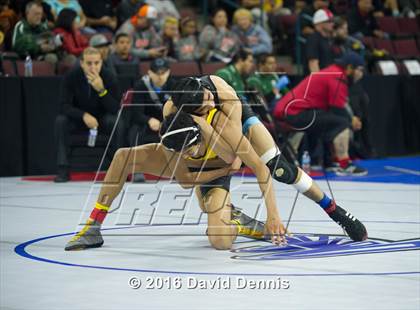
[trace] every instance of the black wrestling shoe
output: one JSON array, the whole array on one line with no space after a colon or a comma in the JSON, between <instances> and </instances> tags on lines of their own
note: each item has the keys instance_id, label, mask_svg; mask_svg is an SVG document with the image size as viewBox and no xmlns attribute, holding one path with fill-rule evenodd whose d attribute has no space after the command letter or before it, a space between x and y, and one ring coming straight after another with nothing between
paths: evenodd
<instances>
[{"instance_id":1,"label":"black wrestling shoe","mask_svg":"<svg viewBox=\"0 0 420 310\"><path fill-rule=\"evenodd\" d=\"M232 208L231 223L237 225L238 229L238 234L243 236L252 238L257 239L264 239L264 228L265 226L263 222L258 221L242 212L242 210L231 205Z\"/></svg>"},{"instance_id":2,"label":"black wrestling shoe","mask_svg":"<svg viewBox=\"0 0 420 310\"><path fill-rule=\"evenodd\" d=\"M327 209L325 210L330 217L345 230L349 237L354 241L361 241L366 240L368 236L367 231L364 225L356 218L350 213L343 209L337 205L332 200L332 205Z\"/></svg>"}]
</instances>

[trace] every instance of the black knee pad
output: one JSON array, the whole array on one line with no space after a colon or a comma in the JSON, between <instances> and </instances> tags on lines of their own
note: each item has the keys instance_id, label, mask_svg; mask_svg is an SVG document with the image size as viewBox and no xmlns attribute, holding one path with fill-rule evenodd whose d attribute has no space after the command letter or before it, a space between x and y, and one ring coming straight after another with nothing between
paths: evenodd
<instances>
[{"instance_id":1,"label":"black knee pad","mask_svg":"<svg viewBox=\"0 0 420 310\"><path fill-rule=\"evenodd\" d=\"M298 174L298 170L296 166L290 163L286 160L282 154L280 154L273 158L266 164L270 171L273 178L281 183L292 184L295 182Z\"/></svg>"}]
</instances>

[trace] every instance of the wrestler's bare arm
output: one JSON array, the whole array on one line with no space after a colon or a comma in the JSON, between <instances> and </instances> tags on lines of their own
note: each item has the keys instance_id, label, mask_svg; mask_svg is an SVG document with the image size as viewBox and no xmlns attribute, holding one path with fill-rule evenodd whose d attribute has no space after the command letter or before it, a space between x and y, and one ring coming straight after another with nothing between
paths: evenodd
<instances>
[{"instance_id":1,"label":"wrestler's bare arm","mask_svg":"<svg viewBox=\"0 0 420 310\"><path fill-rule=\"evenodd\" d=\"M206 171L191 172L188 167L184 158L178 153L166 150L163 147L162 149L167 159L168 164L168 168L172 171L172 174L178 182L184 189L191 188L195 186L200 184L204 184L214 180L220 177L228 175L236 171L240 168L240 163L238 166L237 162L217 169Z\"/></svg>"},{"instance_id":2,"label":"wrestler's bare arm","mask_svg":"<svg viewBox=\"0 0 420 310\"><path fill-rule=\"evenodd\" d=\"M220 103L220 108L231 121L238 122L238 124L241 124L242 112L242 104L235 90L227 83L221 78L212 74L210 77L216 87Z\"/></svg>"},{"instance_id":3,"label":"wrestler's bare arm","mask_svg":"<svg viewBox=\"0 0 420 310\"><path fill-rule=\"evenodd\" d=\"M276 206L276 202L272 184L272 179L268 167L263 163L246 138L242 134L242 128L238 126L233 122L226 121L223 129L215 143L212 145L212 149L221 157L230 156L224 152L224 147L220 148L220 144L227 144L231 147L230 152L239 157L253 172L256 176L262 193L264 198L267 210L267 219L266 226L268 233L272 235L272 242L279 243L283 238L278 237L285 234L285 229L282 223ZM202 131L206 133L211 132L212 128L210 125L205 122L199 122ZM225 116L220 112L221 117Z\"/></svg>"},{"instance_id":4,"label":"wrestler's bare arm","mask_svg":"<svg viewBox=\"0 0 420 310\"><path fill-rule=\"evenodd\" d=\"M163 118L165 118L169 115L173 113L177 112L177 110L173 103L171 99L169 99L164 103L163 108Z\"/></svg>"}]
</instances>

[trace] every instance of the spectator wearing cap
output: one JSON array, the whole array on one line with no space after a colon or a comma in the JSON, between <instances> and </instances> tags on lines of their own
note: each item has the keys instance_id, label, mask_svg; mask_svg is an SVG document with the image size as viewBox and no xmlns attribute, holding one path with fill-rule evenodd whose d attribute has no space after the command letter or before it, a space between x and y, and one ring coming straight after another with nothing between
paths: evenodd
<instances>
[{"instance_id":1,"label":"spectator wearing cap","mask_svg":"<svg viewBox=\"0 0 420 310\"><path fill-rule=\"evenodd\" d=\"M81 33L76 22L77 13L73 10L69 9L63 9L59 14L56 24L56 28L54 29L54 33L60 35L62 42L62 50L64 54L62 58L65 63L71 65L75 64L78 58L86 47L88 47L88 41Z\"/></svg>"},{"instance_id":2,"label":"spectator wearing cap","mask_svg":"<svg viewBox=\"0 0 420 310\"><path fill-rule=\"evenodd\" d=\"M162 109L163 105L169 97L168 92L172 84L172 79L170 75L170 70L168 61L162 58L156 58L151 62L151 66L146 75L142 76L136 83L134 87L135 93L132 102L134 104L130 109L130 113L131 119L130 124L129 135L130 145L136 145L159 142L159 131L161 123L163 119Z\"/></svg>"},{"instance_id":3,"label":"spectator wearing cap","mask_svg":"<svg viewBox=\"0 0 420 310\"><path fill-rule=\"evenodd\" d=\"M333 64L319 71L308 76L278 101L274 109L273 114L277 119L285 121L295 128L298 128L308 134L311 141L321 141L332 145L333 153L336 162L335 171L341 175L364 175L368 172L366 170L353 164L349 157L350 130L353 128L361 128L361 123L350 114L348 107L348 88L354 79L359 79L363 76L364 62L363 58L359 55L353 52L349 52L345 54Z\"/></svg>"},{"instance_id":4,"label":"spectator wearing cap","mask_svg":"<svg viewBox=\"0 0 420 310\"><path fill-rule=\"evenodd\" d=\"M327 9L321 9L316 11L313 17L313 21L315 32L310 35L307 40L306 45L306 50L307 68L306 72L317 72L331 64L334 60L332 50L332 37L334 24L333 21L333 14Z\"/></svg>"},{"instance_id":5,"label":"spectator wearing cap","mask_svg":"<svg viewBox=\"0 0 420 310\"><path fill-rule=\"evenodd\" d=\"M359 158L367 158L372 157L374 153L369 134L369 97L358 77L356 77L350 85L349 88L349 105L354 115L362 125L361 129L357 128L353 128L353 138L350 147L350 153ZM340 58L347 52L353 51L362 56L365 54L365 48L362 42L355 38L348 35L347 24L346 20L340 18L335 21L334 42L333 52L335 58Z\"/></svg>"},{"instance_id":6,"label":"spectator wearing cap","mask_svg":"<svg viewBox=\"0 0 420 310\"><path fill-rule=\"evenodd\" d=\"M320 9L328 9L329 5L329 1L323 0L314 0L311 4L307 4L302 10L299 15L302 34L306 37L310 35L315 32L314 24L313 21L313 17L316 11Z\"/></svg>"},{"instance_id":7,"label":"spectator wearing cap","mask_svg":"<svg viewBox=\"0 0 420 310\"><path fill-rule=\"evenodd\" d=\"M42 22L43 8L39 2L31 1L25 6L25 18L18 22L15 26L12 39L12 49L23 58L29 55L34 59L47 61L55 65L58 59L55 53L56 49L56 45L52 35L48 28L46 21Z\"/></svg>"},{"instance_id":8,"label":"spectator wearing cap","mask_svg":"<svg viewBox=\"0 0 420 310\"><path fill-rule=\"evenodd\" d=\"M86 131L86 137L89 129L97 128L99 134L109 134L113 131L113 137L111 141L111 151L112 153L117 149L124 146L125 136L125 125L123 120L119 119L116 125L117 113L120 107L119 103L121 96L116 78L111 72L102 67L102 58L100 52L96 49L92 47L88 47L82 53L80 62L80 66L75 66L64 78L61 94L61 114L56 118L55 127L57 150L57 156L58 174L54 182L65 182L69 180L69 167L68 154L70 142L69 137L72 132L79 131Z\"/></svg>"},{"instance_id":9,"label":"spectator wearing cap","mask_svg":"<svg viewBox=\"0 0 420 310\"><path fill-rule=\"evenodd\" d=\"M138 56L133 55L131 52L131 48L132 44L131 38L128 34L120 33L115 36L114 42L114 50L109 57L113 65L120 65L129 64L138 65L140 61Z\"/></svg>"},{"instance_id":10,"label":"spectator wearing cap","mask_svg":"<svg viewBox=\"0 0 420 310\"><path fill-rule=\"evenodd\" d=\"M161 37L163 42L163 46L165 46L165 50L163 55L167 58L169 58L174 61L175 61L176 56L175 52L175 48L176 42L177 42L179 37L179 33L178 29L179 27L179 23L178 19L174 17L169 16L164 19L164 21L163 28L161 33L160 36Z\"/></svg>"},{"instance_id":11,"label":"spectator wearing cap","mask_svg":"<svg viewBox=\"0 0 420 310\"><path fill-rule=\"evenodd\" d=\"M226 63L230 62L239 49L240 43L237 35L229 29L227 14L225 10L219 8L214 11L212 15L212 24L206 25L201 32L199 38L199 45L204 54L204 58L206 62L218 61L222 61Z\"/></svg>"},{"instance_id":12,"label":"spectator wearing cap","mask_svg":"<svg viewBox=\"0 0 420 310\"><path fill-rule=\"evenodd\" d=\"M153 25L153 20L156 18L157 12L155 8L149 5L143 5L135 15L134 15L121 26L117 32L118 33L122 32L129 34L132 38L133 43L132 52L134 55L138 56L142 59L152 59L162 57L167 49L163 44L162 40Z\"/></svg>"},{"instance_id":13,"label":"spectator wearing cap","mask_svg":"<svg viewBox=\"0 0 420 310\"><path fill-rule=\"evenodd\" d=\"M100 53L102 57L103 64L102 64L104 68L108 69L110 71L115 75L117 74L114 66L109 56L110 54L110 46L112 43L108 40L106 36L102 34L96 34L90 38L89 42L89 46L96 48Z\"/></svg>"},{"instance_id":14,"label":"spectator wearing cap","mask_svg":"<svg viewBox=\"0 0 420 310\"><path fill-rule=\"evenodd\" d=\"M111 0L91 1L93 0L78 0L87 18L86 25L93 28L99 32L113 32L117 27L117 18L114 11L113 6L113 1Z\"/></svg>"},{"instance_id":15,"label":"spectator wearing cap","mask_svg":"<svg viewBox=\"0 0 420 310\"><path fill-rule=\"evenodd\" d=\"M201 53L198 41L197 34L197 27L196 20L191 17L187 16L181 20L180 25L180 33L181 35L179 39L175 44L176 58L181 61L193 61L201 59Z\"/></svg>"},{"instance_id":16,"label":"spectator wearing cap","mask_svg":"<svg viewBox=\"0 0 420 310\"><path fill-rule=\"evenodd\" d=\"M70 9L74 10L77 14L76 21L78 24L79 29L80 29L86 26L86 22L87 20L82 8L77 0L45 0L46 3L50 5L52 14L53 14L55 20L57 20L59 13L64 9Z\"/></svg>"},{"instance_id":17,"label":"spectator wearing cap","mask_svg":"<svg viewBox=\"0 0 420 310\"><path fill-rule=\"evenodd\" d=\"M263 53L272 53L272 40L270 36L264 28L254 23L252 15L250 11L246 9L241 8L236 10L233 17L234 25L231 30L236 33L241 43L241 47L248 49L256 56Z\"/></svg>"},{"instance_id":18,"label":"spectator wearing cap","mask_svg":"<svg viewBox=\"0 0 420 310\"><path fill-rule=\"evenodd\" d=\"M361 38L365 36L374 36L380 38L387 38L388 34L380 30L379 29L373 11L374 8L372 4L372 0L358 0L356 5L351 9L347 16L348 26L350 34L356 37Z\"/></svg>"}]
</instances>

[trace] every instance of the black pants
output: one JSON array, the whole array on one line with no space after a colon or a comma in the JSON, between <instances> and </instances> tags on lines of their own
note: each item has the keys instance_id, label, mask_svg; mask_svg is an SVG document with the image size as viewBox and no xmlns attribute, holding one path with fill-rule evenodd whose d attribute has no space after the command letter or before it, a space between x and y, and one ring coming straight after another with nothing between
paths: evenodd
<instances>
[{"instance_id":1,"label":"black pants","mask_svg":"<svg viewBox=\"0 0 420 310\"><path fill-rule=\"evenodd\" d=\"M345 116L346 112L340 111L342 113L336 113L339 111L307 110L295 115L288 115L285 120L288 123L294 127L304 131L306 135L303 147L305 147L310 153L313 164L323 164L327 166L333 161L329 150L331 145L331 144L337 135L347 128L351 126L349 118Z\"/></svg>"},{"instance_id":2,"label":"black pants","mask_svg":"<svg viewBox=\"0 0 420 310\"><path fill-rule=\"evenodd\" d=\"M318 138L325 142L329 143L333 141L336 136L345 129L350 127L349 119L346 118L333 112L329 112L321 110L308 110L300 113L296 115L289 115L285 118L286 122L296 128L304 130L309 136L313 136Z\"/></svg>"},{"instance_id":3,"label":"black pants","mask_svg":"<svg viewBox=\"0 0 420 310\"><path fill-rule=\"evenodd\" d=\"M55 136L57 148L57 163L58 167L69 167L68 155L70 148L70 136L72 133L79 132L86 133L86 144L88 139L89 130L82 120L74 120L65 115L58 115L55 121ZM118 148L125 146L125 123L123 119L119 119L119 120L110 144L110 155L113 155ZM107 114L97 118L99 125L98 134L103 134L110 135L113 129L117 119L117 115Z\"/></svg>"},{"instance_id":4,"label":"black pants","mask_svg":"<svg viewBox=\"0 0 420 310\"><path fill-rule=\"evenodd\" d=\"M368 109L369 111L369 98L366 92L363 88L361 83L357 82L350 87L349 92L349 102L355 116L359 117L362 122L362 129L354 132L354 137L352 142L350 146L350 151L351 155L356 157L367 158L372 157L373 151L370 137L369 133L370 127Z\"/></svg>"}]
</instances>

